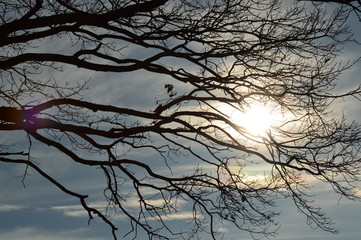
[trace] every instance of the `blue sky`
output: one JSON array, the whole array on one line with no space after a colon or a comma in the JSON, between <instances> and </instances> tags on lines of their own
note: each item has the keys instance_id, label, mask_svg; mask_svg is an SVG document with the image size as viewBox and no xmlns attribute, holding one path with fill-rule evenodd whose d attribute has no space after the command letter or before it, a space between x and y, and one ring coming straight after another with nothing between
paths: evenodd
<instances>
[{"instance_id":1,"label":"blue sky","mask_svg":"<svg viewBox=\"0 0 361 240\"><path fill-rule=\"evenodd\" d=\"M78 200L64 194L31 170L25 180L25 189L22 183L22 178L25 168L23 166L0 163L0 240L40 240L44 239L61 240L73 240L77 239L92 240L103 240L111 238L110 228L97 218L93 219L88 226L88 217L79 204ZM361 233L361 203L357 203L346 200L333 193L329 186L318 183L313 190L316 195L316 205L320 205L330 218L334 219L335 227L339 229L339 235L333 235L318 229L313 229L306 225L306 218L298 212L289 200L279 200L279 210L282 214L279 218L280 228L275 239L305 240L310 239L328 239L359 240ZM147 109L154 104L155 98L161 99L165 93L159 81L167 83L168 79L156 79L145 72L141 72L136 75L132 74L109 74L105 76L98 73L91 73L70 68L61 74L65 79L77 78L82 79L92 76L89 85L93 92L84 98L99 103L142 108ZM103 182L102 176L96 169L77 165L70 162L62 155L55 152L49 147L35 145L33 147L33 153L37 162L42 165L44 170L72 189L89 194L89 202L94 206L101 206L103 203L101 199ZM343 111L349 119L361 122L361 104L352 98L334 103L334 109L337 113ZM361 63L358 63L341 77L339 88L343 89L361 83ZM237 232L228 225L221 226L227 233L224 239L239 239L246 240L251 239L248 233ZM10 139L19 145L27 143L20 131L19 132L2 133L1 139ZM119 228L118 232L119 240L129 230L126 219L119 217L115 221ZM355 45L345 48L344 56L351 58L360 57L361 47ZM189 219L188 210L184 204L182 214L178 215L173 225L182 225L184 220ZM355 19L350 23L357 37L361 42L361 23ZM119 84L119 77L126 79L125 83ZM99 83L99 79L104 79L105 84ZM137 154L147 154L141 152Z\"/></svg>"}]
</instances>

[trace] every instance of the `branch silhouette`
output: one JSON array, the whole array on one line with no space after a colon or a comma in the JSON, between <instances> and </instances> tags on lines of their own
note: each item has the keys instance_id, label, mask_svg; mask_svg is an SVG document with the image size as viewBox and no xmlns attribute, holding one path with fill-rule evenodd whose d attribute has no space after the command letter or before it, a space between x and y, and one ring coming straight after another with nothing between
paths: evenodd
<instances>
[{"instance_id":1,"label":"branch silhouette","mask_svg":"<svg viewBox=\"0 0 361 240\"><path fill-rule=\"evenodd\" d=\"M350 8L329 9L325 1L313 1L316 5L297 2L285 10L282 0L258 1L253 0L179 1L161 0L101 1L32 0L15 2L1 1L0 48L0 132L22 133L29 146L10 141L0 134L0 163L25 165L24 182L29 167L65 194L78 200L91 220L96 215L110 227L112 238L143 239L145 235L150 239L198 239L206 235L213 239L222 238L225 234L218 225L225 223L241 232L247 232L254 238L273 237L279 227L277 205L279 198L287 198L308 220L308 224L336 234L332 220L315 204L309 190L315 184L307 179L311 178L330 185L337 194L351 200L360 200L355 184L360 182L361 129L359 123L350 121L345 115L338 118L329 112L336 100L360 101L361 85L343 92L338 89L338 79L359 60L341 62L343 46L356 42L347 24L350 14ZM67 163L98 170L102 177L102 198L94 199L90 195L66 186L66 179L57 178L45 170L44 163L53 159L35 159L33 151L40 148L49 150ZM232 118L234 112L244 113L255 104L262 104L283 117L280 122L272 126L263 134L254 133ZM105 86L115 89L119 95L131 98L121 102L107 101L107 96L97 99L97 89ZM113 216L124 216L129 222L127 232L118 233L117 221ZM246 168L257 164L266 168L262 177L252 177ZM178 213L187 213L182 226L171 223ZM359 11L356 1L331 1L352 6L351 11ZM93 200L104 203L105 211L90 204ZM90 80L79 79L83 72L92 72ZM117 85L112 85L111 74L117 74ZM144 98L147 104L131 104L139 102Z\"/></svg>"}]
</instances>

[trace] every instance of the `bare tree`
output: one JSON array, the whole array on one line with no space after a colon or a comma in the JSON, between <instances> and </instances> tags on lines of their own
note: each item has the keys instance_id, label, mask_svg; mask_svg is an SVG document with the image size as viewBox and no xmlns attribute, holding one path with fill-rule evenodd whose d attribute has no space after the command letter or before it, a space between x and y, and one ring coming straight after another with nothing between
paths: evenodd
<instances>
[{"instance_id":1,"label":"bare tree","mask_svg":"<svg viewBox=\"0 0 361 240\"><path fill-rule=\"evenodd\" d=\"M293 202L300 212L307 216L309 222L326 231L335 232L331 220L314 204L308 190L313 184L307 180L313 178L330 184L337 193L352 200L360 199L355 193L355 183L359 182L361 130L357 123L348 123L345 118L337 119L329 110L330 104L339 98L360 97L360 87L342 94L335 88L339 76L352 65L352 61L344 63L337 59L342 53L342 45L352 41L347 25L348 11L340 8L330 12L324 4L314 9L311 4L276 0L182 0L178 1L106 0L21 0L17 1L1 1L1 42L0 131L22 131L29 144L25 147L1 144L0 162L23 164L34 170L65 193L79 199L90 219L96 214L111 227L114 240L117 235L117 226L110 216L113 212L127 217L132 225L127 236L136 237L139 232L147 232L149 239L188 238L197 238L198 234L209 233L214 240L220 233L216 227L219 222L230 223L241 231L248 231L253 236L262 235L271 236L276 232L277 198L284 197ZM56 77L71 66L98 72L136 73L143 71L168 80L155 82L168 96L164 99L158 99L150 109L134 108L96 103L81 97L83 93L91 94L92 89L85 89L88 84L77 79L60 79ZM104 195L109 210L105 213L87 203L87 195L70 189L45 171L31 156L34 143L47 145L79 164L97 168L105 175ZM286 117L263 133L255 133L232 118L232 113L245 111L254 104L263 104ZM174 229L165 219L179 210L180 200L189 204L192 214L190 230ZM249 178L243 169L258 162L269 165L264 177L256 180ZM151 154L156 153L169 170L159 172L150 161L132 153L144 151ZM192 159L195 168L191 171L175 172L174 167L185 163L176 159ZM128 207L130 199L138 204L137 211ZM108 83L103 79L94 79L103 85ZM66 47L55 47L62 42Z\"/></svg>"},{"instance_id":2,"label":"bare tree","mask_svg":"<svg viewBox=\"0 0 361 240\"><path fill-rule=\"evenodd\" d=\"M310 1L317 5L328 3L331 4L331 3L336 4L343 6L344 6L349 9L350 13L352 13L356 14L356 15L361 22L361 1L359 0L307 0L305 1Z\"/></svg>"}]
</instances>

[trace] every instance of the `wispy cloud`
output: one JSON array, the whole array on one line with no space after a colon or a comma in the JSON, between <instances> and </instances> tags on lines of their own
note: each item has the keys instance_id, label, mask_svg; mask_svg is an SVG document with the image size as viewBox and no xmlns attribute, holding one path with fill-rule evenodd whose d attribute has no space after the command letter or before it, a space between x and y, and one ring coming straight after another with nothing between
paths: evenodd
<instances>
[{"instance_id":1,"label":"wispy cloud","mask_svg":"<svg viewBox=\"0 0 361 240\"><path fill-rule=\"evenodd\" d=\"M50 208L53 210L58 211L62 213L66 216L75 217L84 217L88 216L88 214L85 209L83 209L81 205L72 205L68 206L55 206Z\"/></svg>"},{"instance_id":2,"label":"wispy cloud","mask_svg":"<svg viewBox=\"0 0 361 240\"><path fill-rule=\"evenodd\" d=\"M192 219L194 216L193 212L189 211L186 211L182 212L176 213L164 215L161 216L163 221L170 220L177 220ZM198 213L198 217L200 217L199 215Z\"/></svg>"},{"instance_id":3,"label":"wispy cloud","mask_svg":"<svg viewBox=\"0 0 361 240\"><path fill-rule=\"evenodd\" d=\"M35 228L20 228L5 232L1 232L1 239L12 240L46 240L50 239L53 240L76 240L80 239L85 240L104 240L104 238L85 236L86 232L90 229L79 229L72 231L62 231L58 233L54 234L54 232L50 232L43 230L42 230Z\"/></svg>"},{"instance_id":4,"label":"wispy cloud","mask_svg":"<svg viewBox=\"0 0 361 240\"><path fill-rule=\"evenodd\" d=\"M59 212L69 217L88 217L88 213L79 205L70 205L68 206L57 206L51 207L51 209ZM195 216L194 215L192 211L179 211L179 212L167 214L160 215L163 221L191 219ZM126 219L125 215L119 213L119 214L111 216L112 219ZM159 204L158 205L162 204L161 200L157 201L156 200L151 202L155 205ZM159 216L155 217L154 218L154 219L150 218L147 220L159 220ZM132 205L127 207L139 207L139 205L133 204Z\"/></svg>"},{"instance_id":5,"label":"wispy cloud","mask_svg":"<svg viewBox=\"0 0 361 240\"><path fill-rule=\"evenodd\" d=\"M1 205L0 206L0 212L5 212L19 210L26 208L25 206L19 205L3 204Z\"/></svg>"},{"instance_id":6,"label":"wispy cloud","mask_svg":"<svg viewBox=\"0 0 361 240\"><path fill-rule=\"evenodd\" d=\"M170 202L166 202L166 200L162 199L153 199L151 200L145 200L145 203L150 205L157 206L162 206L166 204L172 204L170 205L176 204L179 209L187 203L187 201L181 199L177 199L177 201L173 200ZM139 207L139 205L140 203L138 198L129 198L125 204L125 205L129 207Z\"/></svg>"},{"instance_id":7,"label":"wispy cloud","mask_svg":"<svg viewBox=\"0 0 361 240\"><path fill-rule=\"evenodd\" d=\"M53 206L49 208L52 210L57 211L62 213L67 216L74 217L88 217L88 214L86 210L79 204L80 205L65 205ZM89 207L90 207L102 210L102 208L105 212L107 204L108 203L99 201L100 202L89 203Z\"/></svg>"}]
</instances>

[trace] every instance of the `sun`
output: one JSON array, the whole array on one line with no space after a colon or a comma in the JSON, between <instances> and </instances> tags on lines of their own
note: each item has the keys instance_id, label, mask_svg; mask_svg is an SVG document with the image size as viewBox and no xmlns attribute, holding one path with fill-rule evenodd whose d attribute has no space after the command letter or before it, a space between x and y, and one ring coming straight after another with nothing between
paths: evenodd
<instances>
[{"instance_id":1,"label":"sun","mask_svg":"<svg viewBox=\"0 0 361 240\"><path fill-rule=\"evenodd\" d=\"M282 114L274 108L272 108L265 104L251 104L242 110L244 111L237 110L236 108L229 108L226 110L231 121L240 127L246 130L248 136L253 137L263 137L267 136L267 132L271 131L272 127L278 124L282 121Z\"/></svg>"},{"instance_id":2,"label":"sun","mask_svg":"<svg viewBox=\"0 0 361 240\"><path fill-rule=\"evenodd\" d=\"M231 117L231 121L243 127L249 131L252 135L263 135L271 126L273 116L268 111L265 107L259 106L252 106L252 107L246 110L246 112L234 111Z\"/></svg>"}]
</instances>

